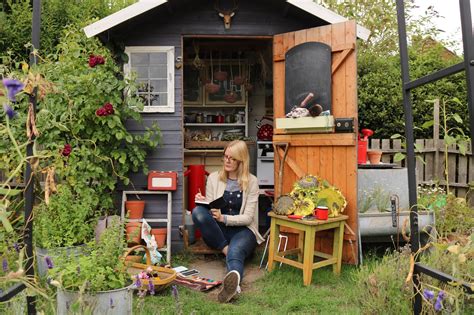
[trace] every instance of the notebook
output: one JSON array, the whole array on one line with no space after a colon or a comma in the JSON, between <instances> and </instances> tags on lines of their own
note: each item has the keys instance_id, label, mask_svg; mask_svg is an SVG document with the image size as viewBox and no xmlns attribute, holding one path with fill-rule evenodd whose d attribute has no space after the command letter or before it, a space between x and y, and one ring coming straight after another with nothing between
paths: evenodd
<instances>
[{"instance_id":1,"label":"notebook","mask_svg":"<svg viewBox=\"0 0 474 315\"><path fill-rule=\"evenodd\" d=\"M226 203L223 197L223 196L220 197L210 202L198 200L195 200L195 204L198 205L203 206L209 209L220 209L224 207L225 207Z\"/></svg>"}]
</instances>

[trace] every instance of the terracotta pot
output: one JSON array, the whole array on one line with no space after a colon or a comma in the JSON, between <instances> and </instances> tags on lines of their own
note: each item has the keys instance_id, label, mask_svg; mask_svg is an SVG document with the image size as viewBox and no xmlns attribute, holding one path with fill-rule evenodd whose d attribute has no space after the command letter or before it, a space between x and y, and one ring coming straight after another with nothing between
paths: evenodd
<instances>
[{"instance_id":1,"label":"terracotta pot","mask_svg":"<svg viewBox=\"0 0 474 315\"><path fill-rule=\"evenodd\" d=\"M142 260L142 256L136 255L127 255L129 256L125 257L125 261L127 262L134 263L140 263Z\"/></svg>"},{"instance_id":2,"label":"terracotta pot","mask_svg":"<svg viewBox=\"0 0 474 315\"><path fill-rule=\"evenodd\" d=\"M215 94L220 91L220 86L217 84L211 83L207 83L205 86L206 91L210 94Z\"/></svg>"},{"instance_id":3,"label":"terracotta pot","mask_svg":"<svg viewBox=\"0 0 474 315\"><path fill-rule=\"evenodd\" d=\"M226 93L223 98L224 98L224 102L225 101L228 103L235 103L237 100L237 95L233 92L229 92L231 93Z\"/></svg>"},{"instance_id":4,"label":"terracotta pot","mask_svg":"<svg viewBox=\"0 0 474 315\"><path fill-rule=\"evenodd\" d=\"M167 232L167 228L156 228L151 230L151 234L154 235L158 248L162 248L165 246L166 242Z\"/></svg>"},{"instance_id":5,"label":"terracotta pot","mask_svg":"<svg viewBox=\"0 0 474 315\"><path fill-rule=\"evenodd\" d=\"M129 219L139 219L143 218L143 214L145 206L145 201L140 200L137 200L133 201L127 201L125 202L125 206L127 213Z\"/></svg>"},{"instance_id":6,"label":"terracotta pot","mask_svg":"<svg viewBox=\"0 0 474 315\"><path fill-rule=\"evenodd\" d=\"M236 76L233 81L235 85L240 85L244 84L245 80L246 79L242 76Z\"/></svg>"},{"instance_id":7,"label":"terracotta pot","mask_svg":"<svg viewBox=\"0 0 474 315\"><path fill-rule=\"evenodd\" d=\"M126 233L127 243L130 244L139 244L141 239L141 225L143 225L139 222L130 222L126 224Z\"/></svg>"},{"instance_id":8,"label":"terracotta pot","mask_svg":"<svg viewBox=\"0 0 474 315\"><path fill-rule=\"evenodd\" d=\"M228 74L227 72L223 71L218 71L214 72L214 79L215 79L219 81L223 81L227 80Z\"/></svg>"},{"instance_id":9,"label":"terracotta pot","mask_svg":"<svg viewBox=\"0 0 474 315\"><path fill-rule=\"evenodd\" d=\"M370 162L370 164L379 164L381 160L382 152L383 151L377 150L369 150L368 152L367 150L367 155Z\"/></svg>"}]
</instances>

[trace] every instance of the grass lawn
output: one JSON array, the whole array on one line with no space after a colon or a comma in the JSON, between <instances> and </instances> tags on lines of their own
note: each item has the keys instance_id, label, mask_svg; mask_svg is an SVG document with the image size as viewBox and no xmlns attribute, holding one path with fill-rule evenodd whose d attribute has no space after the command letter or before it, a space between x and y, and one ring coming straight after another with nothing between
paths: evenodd
<instances>
[{"instance_id":1,"label":"grass lawn","mask_svg":"<svg viewBox=\"0 0 474 315\"><path fill-rule=\"evenodd\" d=\"M302 271L290 266L284 265L280 268L276 267L272 273L266 272L264 276L252 284L250 288L242 292L237 300L227 304L220 304L215 299L210 297L210 293L203 293L191 290L177 285L179 304L177 304L171 293L171 289L167 288L155 296L147 296L143 301L136 297L134 301L134 314L189 314L287 314L291 313L334 314L360 314L358 307L352 302L351 295L355 295L352 276L358 267L347 265L343 265L341 276L337 276L332 273L332 267L325 267L314 271L311 285L307 287L303 286ZM247 263L258 266L261 257L258 253L252 261Z\"/></svg>"}]
</instances>

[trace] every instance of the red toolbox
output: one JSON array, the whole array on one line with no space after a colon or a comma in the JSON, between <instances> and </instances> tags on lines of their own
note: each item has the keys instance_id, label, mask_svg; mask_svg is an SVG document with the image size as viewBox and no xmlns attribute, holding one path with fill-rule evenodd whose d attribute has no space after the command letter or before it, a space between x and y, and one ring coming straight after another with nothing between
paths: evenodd
<instances>
[{"instance_id":1,"label":"red toolbox","mask_svg":"<svg viewBox=\"0 0 474 315\"><path fill-rule=\"evenodd\" d=\"M150 171L148 174L148 190L172 190L172 191L176 190L177 184L177 173L172 171L165 172L159 171Z\"/></svg>"}]
</instances>

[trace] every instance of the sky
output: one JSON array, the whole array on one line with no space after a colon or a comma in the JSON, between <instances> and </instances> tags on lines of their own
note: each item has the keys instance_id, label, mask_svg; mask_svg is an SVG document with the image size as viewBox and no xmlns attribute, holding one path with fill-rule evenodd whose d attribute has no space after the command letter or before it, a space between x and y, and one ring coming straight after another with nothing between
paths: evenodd
<instances>
[{"instance_id":1,"label":"sky","mask_svg":"<svg viewBox=\"0 0 474 315\"><path fill-rule=\"evenodd\" d=\"M460 45L457 47L453 47L451 48L458 52L462 51L462 42L461 27L459 5L459 0L415 0L415 4L421 7L415 11L414 14L422 15L426 8L433 4L435 9L443 16L435 20L434 23L438 28L445 32L439 37L442 39L447 39L447 38L456 40ZM471 12L474 12L474 0L470 0ZM474 14L471 13L472 17Z\"/></svg>"}]
</instances>

